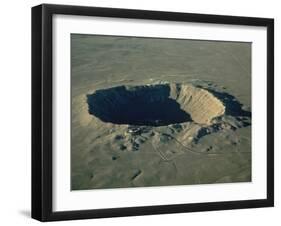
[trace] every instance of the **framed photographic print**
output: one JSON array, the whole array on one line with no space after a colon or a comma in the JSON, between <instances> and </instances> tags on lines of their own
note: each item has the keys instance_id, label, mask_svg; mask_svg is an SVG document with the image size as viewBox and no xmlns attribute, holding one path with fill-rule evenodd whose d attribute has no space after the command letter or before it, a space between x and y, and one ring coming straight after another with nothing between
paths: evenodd
<instances>
[{"instance_id":1,"label":"framed photographic print","mask_svg":"<svg viewBox=\"0 0 281 226\"><path fill-rule=\"evenodd\" d=\"M274 202L274 105L274 23L274 19L152 11L43 4L32 8L32 217L41 221L47 221L140 215L263 207L273 206Z\"/></svg>"}]
</instances>

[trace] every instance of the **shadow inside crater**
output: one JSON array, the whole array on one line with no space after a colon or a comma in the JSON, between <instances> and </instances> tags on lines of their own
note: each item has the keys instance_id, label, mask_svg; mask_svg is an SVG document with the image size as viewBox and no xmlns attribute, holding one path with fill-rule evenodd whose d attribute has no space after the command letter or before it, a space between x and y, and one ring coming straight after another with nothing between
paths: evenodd
<instances>
[{"instance_id":1,"label":"shadow inside crater","mask_svg":"<svg viewBox=\"0 0 281 226\"><path fill-rule=\"evenodd\" d=\"M160 85L140 86L131 87L121 86L106 89L98 90L94 93L87 96L88 107L89 113L97 117L102 121L117 124L142 125L151 126L160 126L191 121L190 115L186 112L182 110L180 104L175 100L170 98L170 89L169 85L161 84Z\"/></svg>"}]
</instances>

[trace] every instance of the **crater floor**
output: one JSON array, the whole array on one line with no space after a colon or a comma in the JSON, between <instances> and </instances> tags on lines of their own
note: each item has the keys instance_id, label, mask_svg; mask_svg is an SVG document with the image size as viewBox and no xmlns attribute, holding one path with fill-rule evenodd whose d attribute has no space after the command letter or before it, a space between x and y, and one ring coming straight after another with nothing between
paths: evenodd
<instances>
[{"instance_id":1,"label":"crater floor","mask_svg":"<svg viewBox=\"0 0 281 226\"><path fill-rule=\"evenodd\" d=\"M103 121L118 124L143 125L160 126L191 121L200 124L210 124L213 119L223 114L225 110L223 103L208 91L204 89L195 87L187 84L157 84L137 86L119 86L107 89L96 90L93 94L87 96L87 100L89 107L89 113L99 118Z\"/></svg>"}]
</instances>

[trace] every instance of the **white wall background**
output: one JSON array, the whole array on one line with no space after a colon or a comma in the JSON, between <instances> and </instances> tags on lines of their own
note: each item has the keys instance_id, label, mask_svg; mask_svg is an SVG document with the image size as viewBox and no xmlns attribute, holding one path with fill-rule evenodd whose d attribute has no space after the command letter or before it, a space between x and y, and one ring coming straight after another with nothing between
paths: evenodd
<instances>
[{"instance_id":1,"label":"white wall background","mask_svg":"<svg viewBox=\"0 0 281 226\"><path fill-rule=\"evenodd\" d=\"M38 225L38 222L30 218L30 198L31 136L30 120L31 96L31 50L31 7L44 2L32 0L22 1L18 0L10 1L1 1L0 63L0 107L0 153L0 225ZM277 100L281 97L281 89L277 90L277 84L281 84L279 76L281 69L279 62L281 58L280 53L281 47L280 43L281 37L281 18L279 1L269 0L264 1L236 0L215 0L207 1L199 0L140 0L97 0L93 1L87 0L53 0L44 3L83 5L107 7L130 8L152 10L175 11L198 13L223 14L242 16L267 17L275 18L275 91L275 140L275 149L276 195L275 208L269 208L208 212L132 217L62 222L51 223L58 225L156 225L207 225L245 225L250 224L256 226L270 224L275 225L280 220L281 206L281 198L280 194L281 186L280 174L281 170L281 164L279 164L281 144L281 131L277 129L281 124L281 108Z\"/></svg>"}]
</instances>

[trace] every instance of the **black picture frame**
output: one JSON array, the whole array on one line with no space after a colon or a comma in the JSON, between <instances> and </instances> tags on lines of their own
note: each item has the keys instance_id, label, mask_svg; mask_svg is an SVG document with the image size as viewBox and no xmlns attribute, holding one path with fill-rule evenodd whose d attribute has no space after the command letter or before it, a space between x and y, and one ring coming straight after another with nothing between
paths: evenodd
<instances>
[{"instance_id":1,"label":"black picture frame","mask_svg":"<svg viewBox=\"0 0 281 226\"><path fill-rule=\"evenodd\" d=\"M234 16L211 15L169 12L136 10L126 9L73 6L43 4L32 8L32 218L42 221L71 220L75 219L98 218L143 215L203 211L237 209L264 207L269 207L274 205L274 20L266 18L240 17ZM173 21L236 25L261 26L267 28L267 140L267 199L232 201L203 203L187 204L172 204L168 205L119 208L65 211L61 212L53 212L52 207L52 129L53 120L52 115L53 96L52 92L53 88L52 69L52 17L56 14L106 17L121 18L148 19L154 20Z\"/></svg>"}]
</instances>

